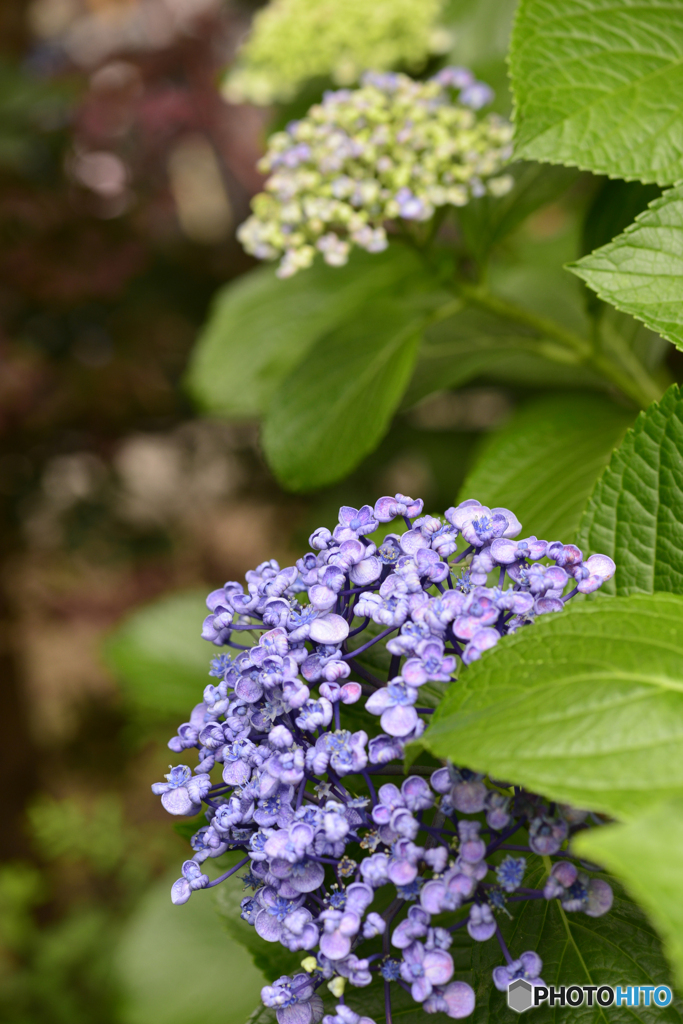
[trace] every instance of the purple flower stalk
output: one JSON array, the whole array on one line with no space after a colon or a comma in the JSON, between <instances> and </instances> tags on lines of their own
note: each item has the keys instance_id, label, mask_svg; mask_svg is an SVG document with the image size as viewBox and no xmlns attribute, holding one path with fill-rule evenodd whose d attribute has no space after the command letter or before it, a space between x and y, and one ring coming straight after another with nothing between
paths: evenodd
<instances>
[{"instance_id":1,"label":"purple flower stalk","mask_svg":"<svg viewBox=\"0 0 683 1024\"><path fill-rule=\"evenodd\" d=\"M536 951L522 951L515 960L504 945L496 918L509 899L558 899L565 910L599 916L610 909L613 894L606 881L590 877L566 860L556 860L542 890L523 888L528 857L560 855L586 815L460 767L418 768L401 780L404 747L423 733L436 692L508 633L531 626L536 616L560 611L575 592L590 593L614 574L614 562L596 553L585 560L577 546L518 536L523 528L512 512L470 500L447 510L443 519L423 513L423 502L398 493L358 509L342 507L336 529L319 528L310 538L311 551L284 570L272 559L246 575L246 586L231 581L209 595L202 636L233 651L213 658L204 697L168 744L175 753L198 749L198 766L177 765L153 788L170 814L195 815L205 808L206 822L190 840L194 853L171 890L173 903L184 904L195 890L217 884L248 862L245 882L254 893L242 900L241 915L263 939L303 953L303 974L280 978L263 989L263 1003L275 1009L279 1024L317 1024L325 1013L319 990L324 983L340 1002L323 1024L376 1024L344 1004L344 988L384 985L387 1022L391 1020L391 994L402 989L427 1012L465 1018L474 1010L475 994L466 982L454 979L451 932L462 924L474 942L499 941L506 964L494 969L493 982L500 990L520 976L540 985L542 962ZM236 850L244 854L241 863L211 883L201 867L205 860ZM384 645L391 656L388 680L379 680L363 658L376 645ZM230 639L234 630L260 630L259 641L245 651ZM398 529L376 544L371 537L380 524L397 521ZM456 912L460 922L446 930L438 916ZM356 708L350 720L346 708L364 703L363 729ZM397 778L376 788L372 776ZM511 856L505 843L514 837L513 849L528 856Z\"/></svg>"}]
</instances>

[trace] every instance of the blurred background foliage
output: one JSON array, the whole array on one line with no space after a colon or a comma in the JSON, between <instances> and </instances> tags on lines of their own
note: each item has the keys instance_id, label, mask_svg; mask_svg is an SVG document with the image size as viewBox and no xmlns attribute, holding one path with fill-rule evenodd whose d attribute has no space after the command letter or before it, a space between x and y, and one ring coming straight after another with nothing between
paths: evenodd
<instances>
[{"instance_id":1,"label":"blurred background foliage","mask_svg":"<svg viewBox=\"0 0 683 1024\"><path fill-rule=\"evenodd\" d=\"M256 416L270 392L259 367L218 360L215 396L196 383L197 360L211 363L210 336L222 307L211 304L219 289L254 267L233 236L262 180L255 168L268 131L302 112L330 84L351 82L375 54L382 65L426 74L445 61L466 64L497 90L496 109L510 113L505 56L514 4L509 0L346 1L275 0L267 7L241 0L7 0L0 11L0 632L3 804L0 837L0 1020L13 1024L195 1024L207 1019L242 1024L257 1001L262 976L244 948L225 930L210 898L173 909L168 892L185 848L148 788L167 765L166 740L204 685L211 651L198 637L205 592L269 557L291 562L315 525L334 522L337 508L398 491L423 496L431 509L450 506L467 477L482 500L502 500L501 483L472 468L478 453L495 451L499 463L553 402L565 414L556 451L547 445L558 486L574 471L562 452L580 451L592 470L577 479L555 532L571 533L596 474L634 414L597 394L589 372L548 363L510 347L510 337L484 314L433 329L391 432L343 482L295 497L279 488L259 449ZM520 169L515 212L500 206L493 221L481 200L460 223L474 251L487 233L502 239L492 271L499 291L582 326L588 292L560 266L614 236L658 191L649 186L630 186L556 168ZM281 360L321 329L308 299L319 273L324 328L363 298L344 272L322 270L278 285L284 306L278 307L269 270L240 281L241 305L229 308L232 333L260 331ZM634 325L633 337L663 381L679 375L677 351ZM544 501L527 497L525 526L544 525ZM240 890L235 878L220 890L225 921ZM213 317L186 379L189 354L212 307ZM576 428L575 403L580 401L592 430ZM259 376L259 394L240 386L250 376ZM253 17L258 28L240 49ZM531 458L524 474L540 471ZM382 274L380 259L367 273Z\"/></svg>"}]
</instances>

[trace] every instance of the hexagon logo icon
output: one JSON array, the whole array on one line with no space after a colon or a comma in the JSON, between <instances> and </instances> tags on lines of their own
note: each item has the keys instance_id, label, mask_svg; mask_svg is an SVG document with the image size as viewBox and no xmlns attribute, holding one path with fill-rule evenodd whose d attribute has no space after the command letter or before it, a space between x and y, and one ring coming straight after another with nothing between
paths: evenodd
<instances>
[{"instance_id":1,"label":"hexagon logo icon","mask_svg":"<svg viewBox=\"0 0 683 1024\"><path fill-rule=\"evenodd\" d=\"M507 999L509 1007L516 1012L521 1013L532 1007L533 1003L533 987L529 982L523 979L516 979L509 985Z\"/></svg>"}]
</instances>

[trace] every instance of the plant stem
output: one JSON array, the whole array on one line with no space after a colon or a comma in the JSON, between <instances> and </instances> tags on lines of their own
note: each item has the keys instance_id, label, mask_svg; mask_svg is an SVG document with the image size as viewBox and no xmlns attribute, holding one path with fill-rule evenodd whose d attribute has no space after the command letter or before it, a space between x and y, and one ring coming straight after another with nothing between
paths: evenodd
<instances>
[{"instance_id":1,"label":"plant stem","mask_svg":"<svg viewBox=\"0 0 683 1024\"><path fill-rule=\"evenodd\" d=\"M546 337L555 341L575 354L577 361L593 367L602 376L614 384L626 395L642 408L646 408L651 402L661 397L661 390L641 365L632 367L633 376L625 372L614 362L595 350L588 341L572 331L566 329L554 321L492 294L480 286L459 283L459 292L464 299L501 317L523 325Z\"/></svg>"}]
</instances>

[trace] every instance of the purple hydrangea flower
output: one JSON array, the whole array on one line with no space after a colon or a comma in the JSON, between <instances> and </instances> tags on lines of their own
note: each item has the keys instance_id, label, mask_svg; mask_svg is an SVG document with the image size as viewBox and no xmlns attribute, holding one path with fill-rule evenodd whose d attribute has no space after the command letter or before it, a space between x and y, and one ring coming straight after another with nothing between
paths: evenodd
<instances>
[{"instance_id":1,"label":"purple hydrangea flower","mask_svg":"<svg viewBox=\"0 0 683 1024\"><path fill-rule=\"evenodd\" d=\"M406 747L427 728L435 684L444 688L503 636L533 622L536 616L561 611L574 592L592 592L615 572L611 558L583 554L576 546L530 538L516 540L522 528L512 512L467 500L441 517L423 514L422 501L398 494L358 508L343 506L334 531L322 527L310 536L311 550L290 567L269 559L246 575L246 586L231 581L209 595L205 638L238 652L213 657L210 683L168 746L178 754L197 749L197 766L177 765L153 790L169 813L195 816L204 808L206 821L191 837L192 854L172 888L172 902L183 905L195 891L217 884L248 864L247 883L254 893L241 899L240 914L262 940L303 955L304 972L263 987L263 1002L275 1010L279 1024L319 1024L323 1011L318 989L323 982L361 988L375 984L403 985L426 1012L465 1018L474 1008L474 990L463 981L452 981L451 934L442 915L458 912L472 942L497 941L496 914L522 897L558 899L565 911L600 916L612 906L611 886L563 860L553 866L543 890L522 890L526 859L496 852L505 838L519 832L524 850L553 858L587 815L497 783L463 766L444 765L433 771L418 765L393 782L380 779L388 764L398 776ZM502 946L508 964L494 970L494 984L503 991L516 976L540 983L541 960L530 951L513 961ZM211 883L201 865L229 850L241 851L243 859ZM325 1024L373 1024L341 1002ZM397 520L396 531L377 546L369 537L379 524ZM234 632L258 638L246 651L232 642ZM385 949L381 960L363 944L381 939ZM373 911L374 892L387 886L389 892ZM389 949L401 950L402 960L386 956Z\"/></svg>"}]
</instances>

